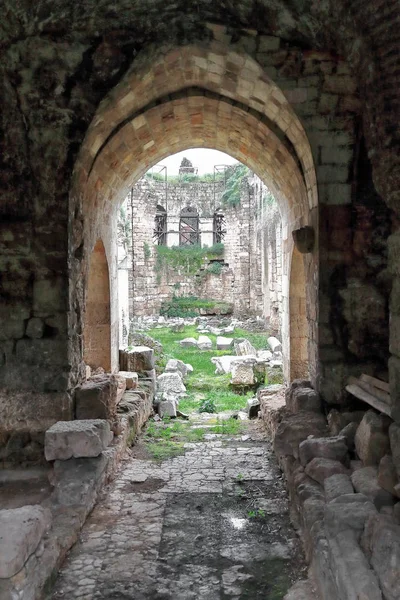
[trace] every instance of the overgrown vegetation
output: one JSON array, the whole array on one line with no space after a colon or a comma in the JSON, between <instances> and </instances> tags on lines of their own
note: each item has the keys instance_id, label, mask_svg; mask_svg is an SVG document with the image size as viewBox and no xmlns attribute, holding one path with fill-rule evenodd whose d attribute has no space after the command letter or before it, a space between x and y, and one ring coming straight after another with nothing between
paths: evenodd
<instances>
[{"instance_id":1,"label":"overgrown vegetation","mask_svg":"<svg viewBox=\"0 0 400 600\"><path fill-rule=\"evenodd\" d=\"M226 187L221 199L223 205L228 206L236 206L240 205L242 184L245 178L249 176L250 170L245 165L239 164L228 167L226 171Z\"/></svg>"},{"instance_id":2,"label":"overgrown vegetation","mask_svg":"<svg viewBox=\"0 0 400 600\"><path fill-rule=\"evenodd\" d=\"M174 295L171 300L162 303L160 310L161 315L169 317L180 317L184 318L189 317L194 317L200 314L201 309L215 311L221 314L228 314L231 310L231 306L227 303L210 299L199 299L195 296L180 297Z\"/></svg>"},{"instance_id":3,"label":"overgrown vegetation","mask_svg":"<svg viewBox=\"0 0 400 600\"><path fill-rule=\"evenodd\" d=\"M192 365L194 370L188 377L185 383L188 396L180 400L179 409L184 413L199 412L200 405L209 401L211 405L215 407L216 413L229 410L234 411L244 409L248 398L254 395L251 391L241 394L235 393L229 386L231 376L227 374L215 375L215 366L211 361L212 357L232 354L232 350L226 351L215 350L216 336L210 333L206 335L213 341L214 348L209 351L199 351L197 347L181 347L178 341L187 337L199 337L195 326L186 326L181 333L173 333L167 328L158 328L148 331L150 335L162 344L164 352L163 361L164 366L169 358L175 358ZM237 338L247 338L257 350L267 347L267 334L251 333L241 329L236 329L232 337Z\"/></svg>"},{"instance_id":4,"label":"overgrown vegetation","mask_svg":"<svg viewBox=\"0 0 400 600\"><path fill-rule=\"evenodd\" d=\"M242 424L238 421L230 418L225 420L217 419L212 427L191 427L190 423L179 421L174 421L167 419L161 422L149 422L146 428L144 438L147 450L154 459L162 461L183 454L186 450L184 444L203 441L205 434L212 433L230 435L235 435L241 432Z\"/></svg>"},{"instance_id":5,"label":"overgrown vegetation","mask_svg":"<svg viewBox=\"0 0 400 600\"><path fill-rule=\"evenodd\" d=\"M199 183L208 183L219 182L224 180L224 174L219 172L220 173L208 173L199 175L192 173L186 173L179 175L169 175L166 179L168 184L172 184ZM148 172L146 173L146 177L151 180L158 182L165 182L165 176L161 174Z\"/></svg>"},{"instance_id":6,"label":"overgrown vegetation","mask_svg":"<svg viewBox=\"0 0 400 600\"><path fill-rule=\"evenodd\" d=\"M220 275L223 269L223 267L222 263L218 261L213 261L215 262L212 262L208 265L207 270L209 272L216 275Z\"/></svg>"},{"instance_id":7,"label":"overgrown vegetation","mask_svg":"<svg viewBox=\"0 0 400 600\"><path fill-rule=\"evenodd\" d=\"M186 275L195 275L201 268L206 260L215 259L224 255L224 246L222 242L209 247L206 246L202 247L197 245L177 246L170 247L162 245L155 246L156 252L156 256L155 269L156 273L161 273L166 267L170 267L181 272Z\"/></svg>"}]
</instances>

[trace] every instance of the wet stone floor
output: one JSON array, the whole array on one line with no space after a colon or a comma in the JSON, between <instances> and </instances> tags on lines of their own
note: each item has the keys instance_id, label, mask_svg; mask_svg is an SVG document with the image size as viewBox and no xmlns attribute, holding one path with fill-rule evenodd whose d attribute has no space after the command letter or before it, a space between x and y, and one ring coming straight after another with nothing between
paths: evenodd
<instances>
[{"instance_id":1,"label":"wet stone floor","mask_svg":"<svg viewBox=\"0 0 400 600\"><path fill-rule=\"evenodd\" d=\"M244 423L245 431L236 436L210 435L206 441L187 444L185 454L159 462L149 457L143 440L134 448L133 455L124 462L115 480L103 493L82 531L81 538L71 551L60 573L50 599L87 600L203 600L246 599L281 600L291 585L306 575L301 545L290 523L285 488L271 448L259 423L251 422Z\"/></svg>"}]
</instances>

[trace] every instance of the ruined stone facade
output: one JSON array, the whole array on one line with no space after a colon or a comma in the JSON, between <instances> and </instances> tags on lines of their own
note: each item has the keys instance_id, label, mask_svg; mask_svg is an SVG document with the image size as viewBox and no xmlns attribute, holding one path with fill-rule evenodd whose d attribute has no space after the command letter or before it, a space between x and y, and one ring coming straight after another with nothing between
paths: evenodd
<instances>
[{"instance_id":1,"label":"ruined stone facade","mask_svg":"<svg viewBox=\"0 0 400 600\"><path fill-rule=\"evenodd\" d=\"M275 334L280 332L282 259L281 250L281 231L279 211L267 188L257 176L253 174L244 178L241 185L240 203L235 207L222 201L222 195L226 188L225 182L191 182L170 183L155 181L147 177L141 179L132 189L125 201L125 217L129 227L128 256L123 251L119 273L119 292L120 320L125 322L125 331L130 318L146 315L158 314L163 304L174 296L195 296L201 299L224 302L232 305L235 316L258 315L266 318ZM189 265L174 266L161 262L158 258L157 245L154 234L157 211L162 208L165 212L163 245L170 247L181 245L180 232L180 214L190 205L198 216L198 246L211 248L216 241L216 228L213 216L218 213L224 217L223 254L219 257L222 267L220 274L209 270L210 264L206 259L198 271L190 273Z\"/></svg>"}]
</instances>

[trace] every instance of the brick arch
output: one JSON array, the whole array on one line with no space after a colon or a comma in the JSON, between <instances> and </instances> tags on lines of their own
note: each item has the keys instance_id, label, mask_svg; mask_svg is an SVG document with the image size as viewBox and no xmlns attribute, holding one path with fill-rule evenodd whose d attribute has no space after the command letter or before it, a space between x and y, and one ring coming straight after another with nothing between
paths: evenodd
<instances>
[{"instance_id":1,"label":"brick arch","mask_svg":"<svg viewBox=\"0 0 400 600\"><path fill-rule=\"evenodd\" d=\"M101 367L106 371L111 371L111 338L110 301L110 284L108 263L105 248L103 242L99 238L94 247L90 258L87 290L86 307L84 321L84 353L83 357L86 364L93 368Z\"/></svg>"},{"instance_id":2,"label":"brick arch","mask_svg":"<svg viewBox=\"0 0 400 600\"><path fill-rule=\"evenodd\" d=\"M215 39L191 45L158 49L153 48L147 53L137 57L132 68L124 78L100 104L97 112L87 133L75 173L80 182L86 180L110 140L126 125L142 113L145 107L149 108L161 98L195 86L207 91L217 93L222 97L242 103L249 110L268 120L271 128L288 140L300 165L306 185L310 209L317 205L317 192L315 172L311 150L305 131L290 104L283 93L255 60L249 56L235 51Z\"/></svg>"},{"instance_id":3,"label":"brick arch","mask_svg":"<svg viewBox=\"0 0 400 600\"><path fill-rule=\"evenodd\" d=\"M75 170L73 197L83 199L85 247L99 237L103 238L109 257L115 254L113 235L117 208L130 186L152 166L171 154L194 147L213 148L227 153L248 166L267 184L279 203L283 226L283 275L285 279L283 349L286 356L290 356L290 329L289 296L290 263L293 246L291 231L303 225L317 225L317 203L316 178L309 144L301 124L283 94L252 59L248 59L213 42L208 48L186 47L156 59L150 70L145 60L113 92L101 106L90 128ZM307 273L314 285L307 286L308 306L317 303L317 252L307 258ZM118 314L116 292L111 285L111 316ZM304 314L303 330L312 331L315 326ZM311 345L309 355L310 361L316 366L316 345ZM114 369L118 361L117 346L112 351L111 363ZM217 77L216 64L226 75ZM290 378L290 368L286 362L285 375ZM111 279L116 276L113 261ZM227 85L234 80L236 85Z\"/></svg>"}]
</instances>

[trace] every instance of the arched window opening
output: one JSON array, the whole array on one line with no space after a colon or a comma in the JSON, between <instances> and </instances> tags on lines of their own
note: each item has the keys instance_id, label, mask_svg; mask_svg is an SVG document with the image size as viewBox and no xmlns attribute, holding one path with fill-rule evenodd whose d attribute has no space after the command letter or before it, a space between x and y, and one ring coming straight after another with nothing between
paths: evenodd
<instances>
[{"instance_id":1,"label":"arched window opening","mask_svg":"<svg viewBox=\"0 0 400 600\"><path fill-rule=\"evenodd\" d=\"M153 237L154 243L157 245L167 245L167 213L165 209L161 205L157 205L156 210L155 223Z\"/></svg>"},{"instance_id":2,"label":"arched window opening","mask_svg":"<svg viewBox=\"0 0 400 600\"><path fill-rule=\"evenodd\" d=\"M222 243L226 234L226 223L224 215L221 211L217 210L214 214L213 221L213 244Z\"/></svg>"},{"instance_id":3,"label":"arched window opening","mask_svg":"<svg viewBox=\"0 0 400 600\"><path fill-rule=\"evenodd\" d=\"M199 226L199 217L196 208L192 207L187 207L182 210L180 215L179 234L179 245L196 245L200 243Z\"/></svg>"}]
</instances>

